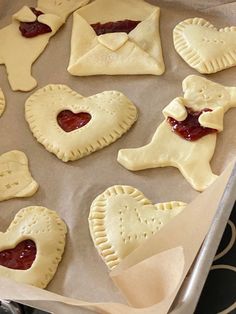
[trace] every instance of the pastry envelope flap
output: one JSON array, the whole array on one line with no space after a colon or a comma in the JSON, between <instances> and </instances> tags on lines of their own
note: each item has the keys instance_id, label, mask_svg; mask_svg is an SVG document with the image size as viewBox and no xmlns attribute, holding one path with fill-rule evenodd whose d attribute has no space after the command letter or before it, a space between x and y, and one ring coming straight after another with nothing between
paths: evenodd
<instances>
[{"instance_id":1,"label":"pastry envelope flap","mask_svg":"<svg viewBox=\"0 0 236 314\"><path fill-rule=\"evenodd\" d=\"M159 30L159 20L160 10L158 7L150 5L140 0L136 1L130 0L125 1L121 0L118 2L114 0L98 0L83 8L78 10L74 14L73 26L71 42L71 55L68 70L72 75L85 75L108 74L114 75L125 74L150 74L159 75L163 73L165 68L163 60ZM110 33L97 36L91 24L102 23L117 21L121 21L126 20L140 21L140 23L128 34L122 32L118 33Z\"/></svg>"},{"instance_id":2,"label":"pastry envelope flap","mask_svg":"<svg viewBox=\"0 0 236 314\"><path fill-rule=\"evenodd\" d=\"M174 44L177 51L180 55L189 65L197 70L201 73L214 73L216 72L232 66L236 64L236 27L229 27L218 29L205 19L195 17L197 18L191 18L183 21L176 26L173 32Z\"/></svg>"},{"instance_id":3,"label":"pastry envelope flap","mask_svg":"<svg viewBox=\"0 0 236 314\"><path fill-rule=\"evenodd\" d=\"M55 211L39 206L31 206L22 209L18 212L5 233L0 232L0 247L1 251L13 248L22 241L27 240L31 240L35 242L37 250L36 257L31 267L26 270L13 269L2 266L0 266L0 276L8 277L22 283L30 284L41 288L45 288L54 275L63 253L65 244L65 237L67 232L67 228L65 224L57 214Z\"/></svg>"}]
</instances>

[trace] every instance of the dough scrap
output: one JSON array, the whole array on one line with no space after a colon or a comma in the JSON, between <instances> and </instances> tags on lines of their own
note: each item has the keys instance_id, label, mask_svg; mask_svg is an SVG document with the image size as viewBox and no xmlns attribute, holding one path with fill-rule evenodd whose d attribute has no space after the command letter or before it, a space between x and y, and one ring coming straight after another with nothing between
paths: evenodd
<instances>
[{"instance_id":1,"label":"dough scrap","mask_svg":"<svg viewBox=\"0 0 236 314\"><path fill-rule=\"evenodd\" d=\"M29 197L36 193L38 189L38 185L36 181L32 177L29 171L28 164L28 160L26 156L23 152L15 150L5 153L0 156L0 201L7 200L12 198L16 198Z\"/></svg>"},{"instance_id":2,"label":"dough scrap","mask_svg":"<svg viewBox=\"0 0 236 314\"><path fill-rule=\"evenodd\" d=\"M113 269L129 254L147 239L149 238L164 226L170 220L184 209L186 204L182 202L171 202L161 203L153 205L140 191L130 186L117 185L107 189L93 201L90 211L89 220L90 233L96 248L109 269Z\"/></svg>"},{"instance_id":3,"label":"dough scrap","mask_svg":"<svg viewBox=\"0 0 236 314\"><path fill-rule=\"evenodd\" d=\"M1 117L5 109L6 104L4 95L2 90L0 87L0 117Z\"/></svg>"},{"instance_id":4,"label":"dough scrap","mask_svg":"<svg viewBox=\"0 0 236 314\"><path fill-rule=\"evenodd\" d=\"M37 91L27 99L25 106L25 117L35 138L50 152L54 153L58 158L65 162L77 160L112 143L122 136L124 133L128 131L137 118L137 110L130 100L121 93L117 91L107 91L86 98L80 95L65 85L49 85ZM69 133L65 132L57 123L57 115L64 110L69 110L75 113L86 112L90 114L92 118L88 124L80 128Z\"/></svg>"},{"instance_id":5,"label":"dough scrap","mask_svg":"<svg viewBox=\"0 0 236 314\"><path fill-rule=\"evenodd\" d=\"M53 277L61 260L64 251L67 229L65 224L55 211L39 206L31 206L22 209L17 213L14 219L5 233L0 232L0 243L1 251L13 248L19 243L27 239L34 241L36 245L37 249L36 257L31 267L26 270L15 270L0 265L0 276L6 277L22 283L28 284L42 288L46 287Z\"/></svg>"},{"instance_id":6,"label":"dough scrap","mask_svg":"<svg viewBox=\"0 0 236 314\"><path fill-rule=\"evenodd\" d=\"M191 184L193 188L199 191L205 190L208 186L214 182L217 177L212 171L210 165L210 161L214 153L215 149L217 134L215 133L209 134L195 141L187 141L175 133L168 122L166 121L168 117L172 117L178 121L183 121L186 117L184 110L190 108L195 111L201 111L207 108L213 111L202 113L198 120L201 126L214 128L219 132L223 130L223 119L224 113L233 107L236 107L236 87L227 87L198 76L190 75L183 82L184 97L179 97L173 100L163 111L165 119L158 127L150 143L142 147L134 149L123 149L118 152L118 162L128 169L134 171L151 168L172 166L178 168L187 181Z\"/></svg>"},{"instance_id":7,"label":"dough scrap","mask_svg":"<svg viewBox=\"0 0 236 314\"><path fill-rule=\"evenodd\" d=\"M71 55L68 70L70 74L79 76L98 75L103 74L112 75L135 74L148 74L159 75L163 74L165 67L163 59L159 29L159 19L160 11L159 7L151 5L142 0L96 0L87 6L76 11L74 15L71 43ZM109 33L97 36L91 25L99 22L103 23L121 21L125 20L142 21L128 34L122 32L114 33Z\"/></svg>"},{"instance_id":8,"label":"dough scrap","mask_svg":"<svg viewBox=\"0 0 236 314\"><path fill-rule=\"evenodd\" d=\"M31 38L24 38L19 30L20 22L32 22L36 20L36 17L29 8L25 6L13 15L12 23L1 29L0 30L0 64L5 64L10 85L13 91L30 91L37 85L37 81L31 76L31 69L32 65L46 47L50 39L59 29L63 25L70 14L81 6L87 4L90 0L39 0L38 5L36 9L43 12L45 14L38 16L38 21L47 25L52 29L52 32L41 35ZM12 53L13 51L17 51L17 53Z\"/></svg>"},{"instance_id":9,"label":"dough scrap","mask_svg":"<svg viewBox=\"0 0 236 314\"><path fill-rule=\"evenodd\" d=\"M183 59L193 68L202 73L208 74L217 72L236 65L236 26L222 28L218 30L211 23L204 19L195 17L183 21L176 26L173 32L174 44L176 50Z\"/></svg>"}]
</instances>

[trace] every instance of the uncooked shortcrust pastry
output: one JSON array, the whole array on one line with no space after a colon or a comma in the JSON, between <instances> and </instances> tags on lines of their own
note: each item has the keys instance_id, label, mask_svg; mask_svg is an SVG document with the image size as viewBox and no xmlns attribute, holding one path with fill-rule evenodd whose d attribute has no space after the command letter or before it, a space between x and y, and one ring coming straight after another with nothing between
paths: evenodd
<instances>
[{"instance_id":1,"label":"uncooked shortcrust pastry","mask_svg":"<svg viewBox=\"0 0 236 314\"><path fill-rule=\"evenodd\" d=\"M39 0L36 10L34 9L35 15L30 7L25 6L13 15L11 24L5 27L0 30L0 64L5 64L8 75L8 79L12 90L28 91L34 88L38 84L31 74L31 66L43 51L47 45L50 39L66 21L66 19L70 14L81 6L87 4L90 0ZM28 28L28 36L32 36L32 30L37 34L35 37L27 38L21 34L20 27ZM39 30L41 25L42 31Z\"/></svg>"},{"instance_id":2,"label":"uncooked shortcrust pastry","mask_svg":"<svg viewBox=\"0 0 236 314\"><path fill-rule=\"evenodd\" d=\"M190 75L183 82L183 87L184 97L179 97L173 100L163 111L165 119L157 129L151 141L148 145L135 149L123 149L119 151L118 158L118 162L128 169L134 171L150 168L173 166L179 169L184 177L192 186L195 190L202 191L215 181L217 177L211 170L210 161L214 153L216 144L217 132L223 131L223 120L225 112L231 108L236 106L236 87L226 87L198 76Z\"/></svg>"},{"instance_id":3,"label":"uncooked shortcrust pastry","mask_svg":"<svg viewBox=\"0 0 236 314\"><path fill-rule=\"evenodd\" d=\"M0 117L1 117L5 109L6 104L4 95L2 90L0 87Z\"/></svg>"},{"instance_id":4,"label":"uncooked shortcrust pastry","mask_svg":"<svg viewBox=\"0 0 236 314\"><path fill-rule=\"evenodd\" d=\"M28 160L26 156L23 152L19 151L12 151L5 153L0 156L0 201L7 200L13 198L19 198L32 196L36 192L38 188L38 184L32 177L29 170L28 164Z\"/></svg>"},{"instance_id":5,"label":"uncooked shortcrust pastry","mask_svg":"<svg viewBox=\"0 0 236 314\"><path fill-rule=\"evenodd\" d=\"M61 260L64 251L67 229L65 224L55 211L39 206L31 206L20 210L16 215L6 232L0 232L0 246L1 250L0 255L0 275L17 281L19 282L36 286L40 288L45 288L53 277Z\"/></svg>"},{"instance_id":6,"label":"uncooked shortcrust pastry","mask_svg":"<svg viewBox=\"0 0 236 314\"><path fill-rule=\"evenodd\" d=\"M171 202L161 203L153 205L140 191L130 186L117 185L107 189L94 200L91 206L89 218L89 223L90 231L94 244L105 263L111 269L118 265L124 258L147 239L153 235L174 217L178 214L185 208L186 204L181 202Z\"/></svg>"},{"instance_id":7,"label":"uncooked shortcrust pastry","mask_svg":"<svg viewBox=\"0 0 236 314\"><path fill-rule=\"evenodd\" d=\"M184 60L192 67L201 73L209 74L217 72L236 65L236 26L228 27L217 30L217 28L205 19L195 17L183 21L176 26L173 33L175 49Z\"/></svg>"},{"instance_id":8,"label":"uncooked shortcrust pastry","mask_svg":"<svg viewBox=\"0 0 236 314\"><path fill-rule=\"evenodd\" d=\"M162 55L162 51L159 30L159 19L160 11L159 7L153 6L142 0L96 0L85 7L78 10L74 13L71 43L71 55L68 70L70 74L81 76L105 74L110 75L133 74L148 74L159 75L163 74L165 68ZM95 32L95 27L98 28L99 32Z\"/></svg>"},{"instance_id":9,"label":"uncooked shortcrust pastry","mask_svg":"<svg viewBox=\"0 0 236 314\"><path fill-rule=\"evenodd\" d=\"M57 157L65 162L77 160L85 156L110 144L115 141L128 131L137 118L137 110L130 100L121 93L117 91L107 91L88 97L84 97L64 85L49 85L37 91L27 99L25 106L25 113L26 119L34 136L48 151L54 153Z\"/></svg>"}]
</instances>

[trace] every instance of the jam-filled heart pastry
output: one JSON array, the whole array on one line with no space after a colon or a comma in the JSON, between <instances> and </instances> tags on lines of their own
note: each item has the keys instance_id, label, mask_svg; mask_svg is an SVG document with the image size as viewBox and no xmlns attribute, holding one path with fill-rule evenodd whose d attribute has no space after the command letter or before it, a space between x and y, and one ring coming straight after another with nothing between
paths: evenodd
<instances>
[{"instance_id":1,"label":"jam-filled heart pastry","mask_svg":"<svg viewBox=\"0 0 236 314\"><path fill-rule=\"evenodd\" d=\"M90 4L78 10L74 13L73 26L71 42L71 54L68 68L69 74L81 76L107 74L105 75L142 74L162 75L165 69L162 53L161 43L159 31L159 21L160 11L159 7L151 5L142 0L95 0Z\"/></svg>"},{"instance_id":2,"label":"jam-filled heart pastry","mask_svg":"<svg viewBox=\"0 0 236 314\"><path fill-rule=\"evenodd\" d=\"M191 75L186 78L183 82L184 97L179 97L173 100L169 105L164 108L163 112L165 119L158 127L150 143L142 147L134 149L124 149L119 151L118 160L123 166L132 171L140 170L149 168L173 166L178 168L187 181L198 191L202 191L215 181L217 177L211 170L210 162L215 150L217 134L223 130L223 122L224 114L231 108L236 106L236 87L227 87L210 81L202 77Z\"/></svg>"},{"instance_id":3,"label":"jam-filled heart pastry","mask_svg":"<svg viewBox=\"0 0 236 314\"><path fill-rule=\"evenodd\" d=\"M64 162L77 160L112 143L122 136L130 128L137 118L137 110L130 100L121 93L117 91L107 91L88 97L84 97L64 85L48 85L29 97L25 105L25 116L33 134L36 138L48 151L53 153Z\"/></svg>"},{"instance_id":4,"label":"jam-filled heart pastry","mask_svg":"<svg viewBox=\"0 0 236 314\"><path fill-rule=\"evenodd\" d=\"M11 151L6 153L5 153L0 156L0 201L7 200L13 198L29 197L36 193L38 186L37 182L33 179L30 173L28 166L28 160L26 156L23 152L19 151Z\"/></svg>"},{"instance_id":5,"label":"jam-filled heart pastry","mask_svg":"<svg viewBox=\"0 0 236 314\"><path fill-rule=\"evenodd\" d=\"M90 231L94 244L105 263L111 269L118 265L123 259L147 239L153 235L174 217L178 214L185 208L186 204L182 202L173 202L159 203L154 205L138 190L130 186L117 185L107 189L94 200L91 206L89 218L89 223Z\"/></svg>"},{"instance_id":6,"label":"jam-filled heart pastry","mask_svg":"<svg viewBox=\"0 0 236 314\"><path fill-rule=\"evenodd\" d=\"M34 88L38 84L31 74L31 66L40 55L46 47L50 39L59 29L63 25L70 14L81 6L87 4L90 0L38 0L38 4L36 8L32 8L25 6L13 15L12 23L0 30L0 64L5 64L8 75L8 79L12 90L28 91Z\"/></svg>"},{"instance_id":7,"label":"jam-filled heart pastry","mask_svg":"<svg viewBox=\"0 0 236 314\"><path fill-rule=\"evenodd\" d=\"M192 67L201 73L209 74L217 72L236 65L236 27L234 26L224 28L217 30L217 28L205 19L195 17L183 21L176 26L173 32L174 44L176 50L183 59Z\"/></svg>"},{"instance_id":8,"label":"jam-filled heart pastry","mask_svg":"<svg viewBox=\"0 0 236 314\"><path fill-rule=\"evenodd\" d=\"M2 90L0 87L0 118L3 113L5 109L6 103L5 102L5 98Z\"/></svg>"},{"instance_id":9,"label":"jam-filled heart pastry","mask_svg":"<svg viewBox=\"0 0 236 314\"><path fill-rule=\"evenodd\" d=\"M61 260L64 250L66 238L67 228L65 224L55 211L39 206L31 206L22 209L18 212L5 233L0 232L0 276L4 276L22 283L28 284L42 288L45 288L52 279Z\"/></svg>"}]
</instances>

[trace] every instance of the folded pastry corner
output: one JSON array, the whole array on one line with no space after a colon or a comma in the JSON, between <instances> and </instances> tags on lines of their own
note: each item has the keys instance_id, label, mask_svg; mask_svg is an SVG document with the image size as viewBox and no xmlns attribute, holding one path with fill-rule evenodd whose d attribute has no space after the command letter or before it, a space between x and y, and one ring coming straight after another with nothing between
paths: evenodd
<instances>
[{"instance_id":1,"label":"folded pastry corner","mask_svg":"<svg viewBox=\"0 0 236 314\"><path fill-rule=\"evenodd\" d=\"M126 75L145 74L160 75L164 73L165 67L163 59L159 29L159 23L160 11L159 7L151 5L142 0L95 0L94 2L74 12L73 27L71 41L71 54L68 69L69 73L73 75L83 76L96 75Z\"/></svg>"}]
</instances>

